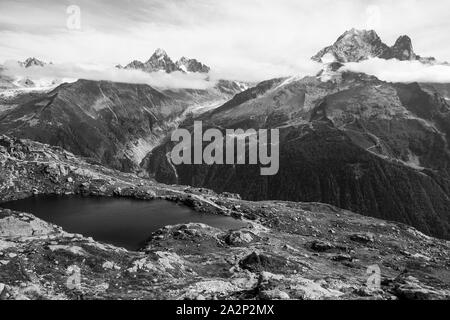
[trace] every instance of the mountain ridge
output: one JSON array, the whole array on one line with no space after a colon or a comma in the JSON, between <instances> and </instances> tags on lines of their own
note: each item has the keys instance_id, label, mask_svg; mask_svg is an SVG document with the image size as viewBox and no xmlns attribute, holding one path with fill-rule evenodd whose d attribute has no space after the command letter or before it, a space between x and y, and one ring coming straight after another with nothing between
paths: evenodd
<instances>
[{"instance_id":1,"label":"mountain ridge","mask_svg":"<svg viewBox=\"0 0 450 320\"><path fill-rule=\"evenodd\" d=\"M200 108L207 108L211 105L223 103L245 88L238 83L230 81L219 81L214 87L202 90L196 89L158 90L146 84L135 84L104 81L97 81L81 79L73 83L65 83L48 92L23 95L4 100L5 110L0 109L0 132L60 146L76 154L92 158L105 165L126 171L133 171L139 169L139 164L146 154L185 117L187 112Z\"/></svg>"},{"instance_id":2,"label":"mountain ridge","mask_svg":"<svg viewBox=\"0 0 450 320\"><path fill-rule=\"evenodd\" d=\"M373 30L359 30L354 28L345 32L331 45L324 48L310 59L319 62L338 62L342 63L353 62L359 62L370 58L395 59L402 61L419 61L423 63L431 64L438 63L434 57L422 57L414 52L411 38L407 35L403 35L398 38L393 46L389 46L383 42L377 33Z\"/></svg>"},{"instance_id":3,"label":"mountain ridge","mask_svg":"<svg viewBox=\"0 0 450 320\"><path fill-rule=\"evenodd\" d=\"M163 71L167 73L177 72L176 71L184 73L204 73L206 74L210 72L210 67L207 66L195 59L190 59L183 56L178 61L174 62L169 56L165 50L158 48L152 55L145 63L137 60L132 61L123 68L126 69L135 69L150 73L154 72ZM122 66L117 66L120 68Z\"/></svg>"}]
</instances>

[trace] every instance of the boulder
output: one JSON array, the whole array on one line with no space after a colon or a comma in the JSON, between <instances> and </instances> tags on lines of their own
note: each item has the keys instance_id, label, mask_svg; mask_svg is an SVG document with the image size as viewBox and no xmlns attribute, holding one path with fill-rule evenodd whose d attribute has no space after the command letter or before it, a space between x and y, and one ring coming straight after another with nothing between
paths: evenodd
<instances>
[{"instance_id":1,"label":"boulder","mask_svg":"<svg viewBox=\"0 0 450 320\"><path fill-rule=\"evenodd\" d=\"M270 290L264 290L259 293L259 298L263 300L289 300L290 298L290 296L285 292L278 289L274 289Z\"/></svg>"},{"instance_id":2,"label":"boulder","mask_svg":"<svg viewBox=\"0 0 450 320\"><path fill-rule=\"evenodd\" d=\"M336 248L334 245L328 242L319 240L315 240L311 245L311 249L317 252L323 252Z\"/></svg>"},{"instance_id":3,"label":"boulder","mask_svg":"<svg viewBox=\"0 0 450 320\"><path fill-rule=\"evenodd\" d=\"M350 234L350 239L353 241L361 243L369 243L374 242L374 235L371 233L356 233L351 235Z\"/></svg>"},{"instance_id":4,"label":"boulder","mask_svg":"<svg viewBox=\"0 0 450 320\"><path fill-rule=\"evenodd\" d=\"M238 230L240 231L230 231L225 237L225 241L228 245L235 246L240 246L251 243L253 240L254 235L252 233L244 231Z\"/></svg>"},{"instance_id":5,"label":"boulder","mask_svg":"<svg viewBox=\"0 0 450 320\"><path fill-rule=\"evenodd\" d=\"M274 272L279 271L286 268L288 262L285 258L277 256L272 255L260 254L254 252L243 259L238 263L242 269L248 270L252 272L258 272L265 271Z\"/></svg>"}]
</instances>

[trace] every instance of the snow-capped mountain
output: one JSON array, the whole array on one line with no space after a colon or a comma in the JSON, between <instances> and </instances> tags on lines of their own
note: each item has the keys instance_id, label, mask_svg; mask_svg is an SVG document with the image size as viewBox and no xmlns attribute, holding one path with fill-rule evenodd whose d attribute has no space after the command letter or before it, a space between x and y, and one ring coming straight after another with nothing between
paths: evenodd
<instances>
[{"instance_id":1,"label":"snow-capped mountain","mask_svg":"<svg viewBox=\"0 0 450 320\"><path fill-rule=\"evenodd\" d=\"M385 44L374 30L363 30L351 29L340 36L334 44L323 49L311 58L316 61L325 63L332 62L339 62L343 63L352 62L357 62L371 58L392 59L397 59L401 61L416 60L426 63L437 63L436 59L432 57L421 57L414 52L411 37L404 35L399 37L393 46L389 46Z\"/></svg>"},{"instance_id":2,"label":"snow-capped mountain","mask_svg":"<svg viewBox=\"0 0 450 320\"><path fill-rule=\"evenodd\" d=\"M18 61L19 65L25 68L27 68L35 66L42 67L48 64L34 57L29 57L31 58L28 58L24 61ZM49 64L51 64L50 62Z\"/></svg>"},{"instance_id":3,"label":"snow-capped mountain","mask_svg":"<svg viewBox=\"0 0 450 320\"><path fill-rule=\"evenodd\" d=\"M186 72L194 72L205 73L209 73L210 69L211 68L207 66L195 59L189 59L185 57L180 58L176 63L177 67L183 71Z\"/></svg>"},{"instance_id":4,"label":"snow-capped mountain","mask_svg":"<svg viewBox=\"0 0 450 320\"><path fill-rule=\"evenodd\" d=\"M163 49L157 49L146 63L136 60L133 61L124 67L126 69L135 69L144 71L149 73L163 71L167 73L171 73L177 71L187 73L191 72L196 73L208 73L210 70L210 68L202 63L195 59L191 59L184 57L175 62L173 61ZM115 67L122 69L121 68L123 67L119 65Z\"/></svg>"},{"instance_id":5,"label":"snow-capped mountain","mask_svg":"<svg viewBox=\"0 0 450 320\"><path fill-rule=\"evenodd\" d=\"M13 97L19 94L36 91L47 91L52 89L64 82L73 81L75 79L65 78L59 78L44 76L40 76L31 72L26 76L27 72L22 72L14 73L14 68L11 71L7 65L3 66L0 66L0 97L4 98L7 97ZM34 57L30 57L22 61L16 61L19 68L27 69L32 68L41 68L53 65L53 62L45 62Z\"/></svg>"}]
</instances>

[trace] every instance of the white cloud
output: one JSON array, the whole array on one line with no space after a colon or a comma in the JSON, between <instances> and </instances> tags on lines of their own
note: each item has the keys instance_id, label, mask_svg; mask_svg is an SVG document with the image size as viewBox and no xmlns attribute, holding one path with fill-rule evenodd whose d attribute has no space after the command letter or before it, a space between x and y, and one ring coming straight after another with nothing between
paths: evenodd
<instances>
[{"instance_id":1,"label":"white cloud","mask_svg":"<svg viewBox=\"0 0 450 320\"><path fill-rule=\"evenodd\" d=\"M215 81L207 81L207 74L191 73L185 74L180 72L176 72L169 74L162 72L147 73L139 70L132 70L118 69L114 67L103 67L96 65L55 64L48 65L41 67L21 68L16 61L6 61L4 74L14 77L23 77L38 81L42 79L58 79L56 80L69 79L104 80L108 81L130 83L138 83L147 84L153 87L163 89L174 88L206 89L215 85Z\"/></svg>"},{"instance_id":2,"label":"white cloud","mask_svg":"<svg viewBox=\"0 0 450 320\"><path fill-rule=\"evenodd\" d=\"M373 58L368 60L357 63L347 63L342 69L355 72L360 72L376 76L380 80L391 82L425 82L446 83L450 83L450 66L446 65L429 65L423 64L417 61L400 61L395 59L387 60L377 58Z\"/></svg>"}]
</instances>

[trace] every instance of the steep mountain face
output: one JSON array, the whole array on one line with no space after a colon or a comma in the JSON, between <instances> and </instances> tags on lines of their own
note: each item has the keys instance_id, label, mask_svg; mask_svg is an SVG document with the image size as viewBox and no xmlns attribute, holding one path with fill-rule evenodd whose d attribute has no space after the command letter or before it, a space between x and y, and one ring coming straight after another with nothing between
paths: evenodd
<instances>
[{"instance_id":1,"label":"steep mountain face","mask_svg":"<svg viewBox=\"0 0 450 320\"><path fill-rule=\"evenodd\" d=\"M223 91L221 86L203 90L187 90L183 89L159 91L147 85L89 81L80 80L71 84L64 84L47 93L34 93L3 100L4 105L0 110L0 132L18 137L28 138L64 148L76 154L92 158L106 165L125 171L132 171L138 168L142 159L164 137L183 119L186 112L195 109L223 103L238 91L234 82L228 82L227 91Z\"/></svg>"},{"instance_id":2,"label":"steep mountain face","mask_svg":"<svg viewBox=\"0 0 450 320\"><path fill-rule=\"evenodd\" d=\"M400 36L396 41L393 47L390 48L391 53L391 57L395 58L402 61L407 60L416 60L417 58L416 54L414 52L411 38L405 35L404 36Z\"/></svg>"},{"instance_id":3,"label":"steep mountain face","mask_svg":"<svg viewBox=\"0 0 450 320\"><path fill-rule=\"evenodd\" d=\"M351 29L340 36L334 44L319 51L312 59L321 62L329 62L323 60L334 59L339 62L356 62L367 59L370 57L384 57L388 55L389 47L381 41L380 37L372 29L371 31Z\"/></svg>"},{"instance_id":4,"label":"steep mountain face","mask_svg":"<svg viewBox=\"0 0 450 320\"><path fill-rule=\"evenodd\" d=\"M447 101L450 101L450 84L448 83L422 83L419 85L423 88L422 89L434 95L437 94L442 97Z\"/></svg>"},{"instance_id":5,"label":"steep mountain face","mask_svg":"<svg viewBox=\"0 0 450 320\"><path fill-rule=\"evenodd\" d=\"M173 165L167 155L174 145L169 142L153 150L147 162L147 168L158 181L208 187L220 192L235 192L247 199L256 200L276 199L281 200L323 202L370 216L407 223L429 234L444 238L450 238L450 152L448 144L450 123L450 108L447 102L437 91L431 92L432 88L424 89L421 84L390 84L367 75L344 72L331 81L323 82L317 77L281 79L263 83L240 94L224 105L197 118L203 121L203 127L232 128L278 128L280 132L280 170L276 176L260 176L260 165ZM186 121L183 126L190 129L192 124Z\"/></svg>"},{"instance_id":6,"label":"steep mountain face","mask_svg":"<svg viewBox=\"0 0 450 320\"><path fill-rule=\"evenodd\" d=\"M19 137L24 137L63 147L75 153L83 156L92 157L102 162L127 171L133 168L134 164L131 157L125 153L126 144L144 139L145 143L151 143L153 130L160 130L165 121L182 113L184 107L173 105L173 100L149 86L141 85L115 84L106 82L99 82L80 80L75 83L63 85L48 93L44 94L36 99L20 105L0 117L0 131Z\"/></svg>"},{"instance_id":7,"label":"steep mountain face","mask_svg":"<svg viewBox=\"0 0 450 320\"><path fill-rule=\"evenodd\" d=\"M167 73L171 73L177 71L185 73L187 72L204 73L208 73L210 70L210 68L195 59L190 59L183 57L175 63L163 49L157 49L153 54L148 61L144 63L136 60L132 62L125 66L125 69L135 69L150 73L154 72L163 71ZM120 68L122 66L117 66Z\"/></svg>"},{"instance_id":8,"label":"steep mountain face","mask_svg":"<svg viewBox=\"0 0 450 320\"><path fill-rule=\"evenodd\" d=\"M375 31L371 30L361 30L351 29L340 36L334 44L323 49L316 54L312 59L319 62L330 62L334 61L343 63L352 62L357 62L375 57L383 59L397 59L401 61L410 60L418 60L424 63L433 63L437 61L433 58L423 58L414 53L412 42L408 35L400 36L391 48L382 41Z\"/></svg>"}]
</instances>

